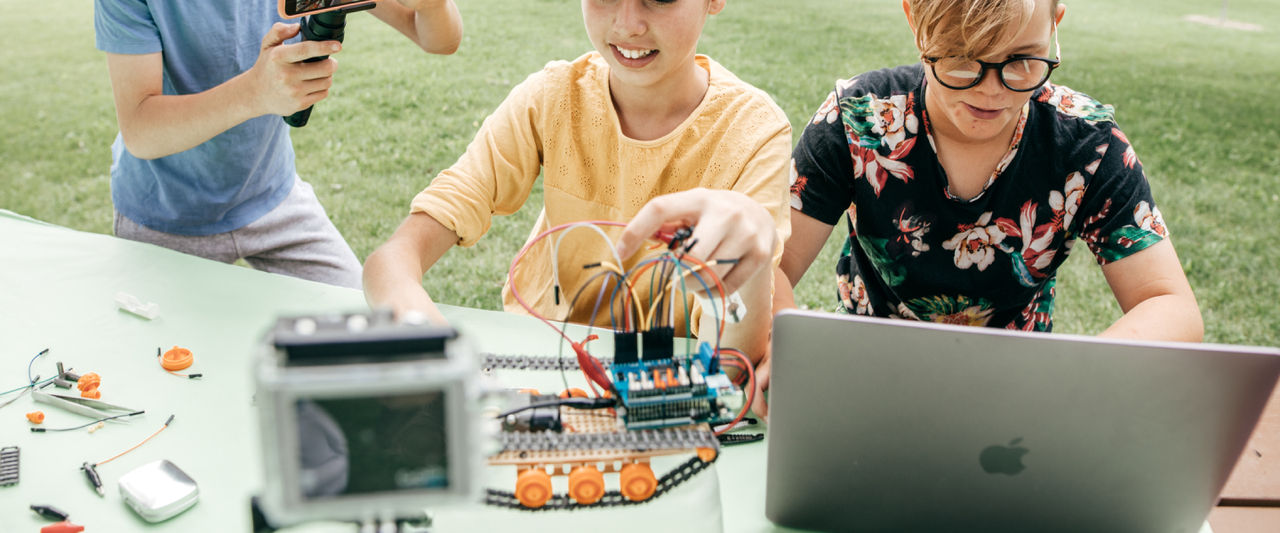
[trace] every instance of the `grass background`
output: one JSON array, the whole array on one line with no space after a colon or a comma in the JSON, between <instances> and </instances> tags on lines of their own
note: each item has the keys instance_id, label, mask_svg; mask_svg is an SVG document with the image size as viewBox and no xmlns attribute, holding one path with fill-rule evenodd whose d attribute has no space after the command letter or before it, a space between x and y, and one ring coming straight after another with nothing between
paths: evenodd
<instances>
[{"instance_id":1,"label":"grass background","mask_svg":"<svg viewBox=\"0 0 1280 533\"><path fill-rule=\"evenodd\" d=\"M1070 0L1061 32L1064 63L1053 79L1116 106L1118 119L1141 158L1203 312L1210 342L1279 345L1278 321L1280 246L1280 107L1274 94L1280 73L1280 7L1272 0L1230 1L1229 18L1262 25L1262 32L1231 31L1184 21L1187 14L1219 15L1222 3L1208 0ZM451 57L429 56L371 16L352 16L332 95L318 106L307 127L293 131L300 175L312 182L334 221L362 259L387 238L406 213L410 198L460 155L483 119L516 83L551 59L572 59L589 49L577 2L562 0L458 0L466 28L460 51ZM0 207L80 230L110 233L109 147L117 132L104 55L94 49L91 1L48 3L0 0L0 32L6 43L0 51ZM838 77L916 60L911 40L897 0L731 0L723 13L709 20L699 49L773 96L791 119L796 136ZM498 221L477 247L452 250L423 282L441 303L500 309L499 291L508 263L526 236L540 205L540 186L523 211ZM1062 332L1097 333L1120 314L1087 249L1081 245L1060 274L1056 327ZM798 289L798 302L814 309L834 308L833 267L843 229L838 229Z\"/></svg>"}]
</instances>

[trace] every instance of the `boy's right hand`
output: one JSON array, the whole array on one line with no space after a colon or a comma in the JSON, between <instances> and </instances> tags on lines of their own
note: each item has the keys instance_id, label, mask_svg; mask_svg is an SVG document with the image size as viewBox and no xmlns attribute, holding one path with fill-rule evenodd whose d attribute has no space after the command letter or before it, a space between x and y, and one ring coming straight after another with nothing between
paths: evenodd
<instances>
[{"instance_id":1,"label":"boy's right hand","mask_svg":"<svg viewBox=\"0 0 1280 533\"><path fill-rule=\"evenodd\" d=\"M282 44L287 40L297 35L301 29L298 24L275 23L263 39L261 49L255 65L248 70L253 83L254 109L263 114L289 115L309 107L325 98L332 83L332 77L337 67L337 61L332 58L314 62L302 62L307 59L334 54L342 48L338 41L306 41L290 44Z\"/></svg>"}]
</instances>

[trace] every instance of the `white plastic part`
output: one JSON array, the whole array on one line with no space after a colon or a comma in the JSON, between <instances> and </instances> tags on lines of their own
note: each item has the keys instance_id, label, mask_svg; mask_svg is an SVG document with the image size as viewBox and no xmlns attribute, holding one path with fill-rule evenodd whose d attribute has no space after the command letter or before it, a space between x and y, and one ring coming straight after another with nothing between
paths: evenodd
<instances>
[{"instance_id":1,"label":"white plastic part","mask_svg":"<svg viewBox=\"0 0 1280 533\"><path fill-rule=\"evenodd\" d=\"M747 308L738 292L733 292L726 300L725 305L726 313L725 320L730 323L740 323L747 314ZM718 313L720 309L720 303L711 298L708 298L705 294L701 294L698 299L705 316L710 316L714 307L714 313Z\"/></svg>"},{"instance_id":2,"label":"white plastic part","mask_svg":"<svg viewBox=\"0 0 1280 533\"><path fill-rule=\"evenodd\" d=\"M144 303L136 297L130 294L121 291L115 294L115 301L120 309L149 320L155 319L159 314L159 307L157 303L151 302Z\"/></svg>"}]
</instances>

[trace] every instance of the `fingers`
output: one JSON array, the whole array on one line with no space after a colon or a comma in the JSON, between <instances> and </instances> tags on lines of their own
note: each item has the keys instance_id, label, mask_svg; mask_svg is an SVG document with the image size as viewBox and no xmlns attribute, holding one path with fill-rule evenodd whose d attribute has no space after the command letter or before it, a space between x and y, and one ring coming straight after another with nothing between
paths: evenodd
<instances>
[{"instance_id":1,"label":"fingers","mask_svg":"<svg viewBox=\"0 0 1280 533\"><path fill-rule=\"evenodd\" d=\"M766 265L770 258L770 240L761 241L760 236L772 238L772 228L758 229L738 214L727 214L722 217L707 217L695 228L691 240L693 246L689 248L688 255L698 258L711 265L711 269L721 280L727 295L735 292L747 282L750 277Z\"/></svg>"},{"instance_id":2,"label":"fingers","mask_svg":"<svg viewBox=\"0 0 1280 533\"><path fill-rule=\"evenodd\" d=\"M696 218L691 220L684 215L692 214L697 216L698 212L687 200L683 200L675 195L666 195L654 199L647 203L626 226L616 242L615 249L622 258L628 257L637 251L646 239L663 230L670 232L682 226L694 225Z\"/></svg>"},{"instance_id":3,"label":"fingers","mask_svg":"<svg viewBox=\"0 0 1280 533\"><path fill-rule=\"evenodd\" d=\"M266 51L272 48L272 59L284 63L296 63L308 59L334 54L341 50L341 43L333 40L319 41L305 41L289 44L282 44L287 40L296 36L300 30L300 25L294 24L275 23L263 38L261 50Z\"/></svg>"},{"instance_id":4,"label":"fingers","mask_svg":"<svg viewBox=\"0 0 1280 533\"><path fill-rule=\"evenodd\" d=\"M331 79L337 69L337 60L334 58L329 58L319 61L307 63L299 63L293 69L294 76L301 81L307 81L325 79Z\"/></svg>"},{"instance_id":5,"label":"fingers","mask_svg":"<svg viewBox=\"0 0 1280 533\"><path fill-rule=\"evenodd\" d=\"M279 45L288 39L293 37L299 33L300 29L300 25L296 24L288 24L277 22L270 29L264 37L262 41L262 51Z\"/></svg>"},{"instance_id":6,"label":"fingers","mask_svg":"<svg viewBox=\"0 0 1280 533\"><path fill-rule=\"evenodd\" d=\"M765 394L768 391L771 372L771 365L768 353L755 369L755 397L752 406L752 411L759 416L763 418L767 418L768 412L768 406Z\"/></svg>"},{"instance_id":7,"label":"fingers","mask_svg":"<svg viewBox=\"0 0 1280 533\"><path fill-rule=\"evenodd\" d=\"M303 41L295 43L279 45L272 56L278 61L289 63L298 63L308 59L337 54L341 49L341 42L331 40L327 41Z\"/></svg>"},{"instance_id":8,"label":"fingers","mask_svg":"<svg viewBox=\"0 0 1280 533\"><path fill-rule=\"evenodd\" d=\"M650 201L638 212L619 237L616 248L620 256L627 257L639 249L645 240L660 231L670 232L681 226L691 226L695 229L687 243L686 255L706 261L725 286L726 294L733 293L770 261L775 241L775 230L772 219L764 208L745 195L733 191L694 189L657 197ZM710 265L713 260L730 260L723 264Z\"/></svg>"}]
</instances>

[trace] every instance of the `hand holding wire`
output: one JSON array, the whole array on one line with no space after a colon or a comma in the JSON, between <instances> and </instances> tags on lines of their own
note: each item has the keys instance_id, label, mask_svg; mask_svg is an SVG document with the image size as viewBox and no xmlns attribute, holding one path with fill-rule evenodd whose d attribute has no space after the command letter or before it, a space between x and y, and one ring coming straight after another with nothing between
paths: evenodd
<instances>
[{"instance_id":1,"label":"hand holding wire","mask_svg":"<svg viewBox=\"0 0 1280 533\"><path fill-rule=\"evenodd\" d=\"M694 228L680 250L673 250L705 261L723 281L727 293L734 293L762 269L769 265L777 245L776 227L768 211L750 197L735 191L698 188L657 197L646 204L627 225L617 242L616 250L624 259L639 250L644 240L651 237L670 240L682 228Z\"/></svg>"}]
</instances>

